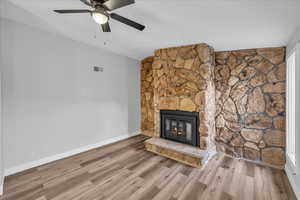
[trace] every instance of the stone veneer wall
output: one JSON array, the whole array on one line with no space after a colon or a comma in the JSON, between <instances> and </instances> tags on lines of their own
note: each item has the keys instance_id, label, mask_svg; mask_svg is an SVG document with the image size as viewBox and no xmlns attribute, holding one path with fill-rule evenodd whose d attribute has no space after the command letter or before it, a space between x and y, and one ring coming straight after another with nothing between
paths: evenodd
<instances>
[{"instance_id":1,"label":"stone veneer wall","mask_svg":"<svg viewBox=\"0 0 300 200\"><path fill-rule=\"evenodd\" d=\"M215 59L211 48L204 44L157 50L154 57L150 57L142 61L141 77L142 117L142 122L141 126L144 134L155 137L159 137L159 109L177 109L189 111L200 111L200 133L202 141L201 148L205 150L208 140L209 144L215 139L218 151L224 152L236 157L240 157L282 167L285 163L285 48L271 48L216 52ZM215 111L216 128L212 116Z\"/></svg>"},{"instance_id":2,"label":"stone veneer wall","mask_svg":"<svg viewBox=\"0 0 300 200\"><path fill-rule=\"evenodd\" d=\"M216 101L217 109L216 113L217 145L218 150L235 156L257 161L261 161L268 164L282 167L285 163L285 68L285 48L266 48L264 49L256 49L220 52L216 52L215 82L216 88Z\"/></svg>"},{"instance_id":3,"label":"stone veneer wall","mask_svg":"<svg viewBox=\"0 0 300 200\"><path fill-rule=\"evenodd\" d=\"M144 135L153 136L154 130L154 104L153 100L154 96L154 87L153 74L152 65L154 57L149 57L142 60L141 65L141 129Z\"/></svg>"},{"instance_id":4,"label":"stone veneer wall","mask_svg":"<svg viewBox=\"0 0 300 200\"><path fill-rule=\"evenodd\" d=\"M209 152L215 152L214 140L215 132L214 118L215 104L214 71L214 52L212 48L205 44L196 44L198 45L193 45L156 50L152 67L153 68L154 90L154 136L159 137L160 131L160 110L163 109L178 110L194 112L199 112L199 116L200 122L199 126L200 142L200 149L209 149Z\"/></svg>"}]
</instances>

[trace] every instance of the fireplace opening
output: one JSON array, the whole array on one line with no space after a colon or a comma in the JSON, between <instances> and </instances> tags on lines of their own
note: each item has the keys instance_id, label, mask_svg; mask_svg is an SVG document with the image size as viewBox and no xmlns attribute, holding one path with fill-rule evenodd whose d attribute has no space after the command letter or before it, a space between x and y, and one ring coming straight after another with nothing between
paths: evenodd
<instances>
[{"instance_id":1,"label":"fireplace opening","mask_svg":"<svg viewBox=\"0 0 300 200\"><path fill-rule=\"evenodd\" d=\"M198 134L199 126L199 113L197 112L191 112L175 110L161 110L160 112L161 124L161 138L172 140L178 142L195 146L199 146L199 132Z\"/></svg>"}]
</instances>

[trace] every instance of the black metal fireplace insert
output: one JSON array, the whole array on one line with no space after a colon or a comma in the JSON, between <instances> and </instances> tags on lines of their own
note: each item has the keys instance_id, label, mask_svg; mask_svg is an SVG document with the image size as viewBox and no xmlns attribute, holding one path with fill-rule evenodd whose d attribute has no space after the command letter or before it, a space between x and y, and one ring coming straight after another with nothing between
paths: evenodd
<instances>
[{"instance_id":1,"label":"black metal fireplace insert","mask_svg":"<svg viewBox=\"0 0 300 200\"><path fill-rule=\"evenodd\" d=\"M175 141L182 143L191 145L195 146L199 146L199 113L197 112L191 112L175 110L160 110L161 126L161 138L167 139Z\"/></svg>"}]
</instances>

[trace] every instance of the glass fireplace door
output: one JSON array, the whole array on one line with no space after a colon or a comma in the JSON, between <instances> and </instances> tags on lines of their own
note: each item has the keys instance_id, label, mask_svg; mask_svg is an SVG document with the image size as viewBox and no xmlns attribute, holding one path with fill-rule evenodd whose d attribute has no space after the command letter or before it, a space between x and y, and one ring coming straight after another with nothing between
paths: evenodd
<instances>
[{"instance_id":1,"label":"glass fireplace door","mask_svg":"<svg viewBox=\"0 0 300 200\"><path fill-rule=\"evenodd\" d=\"M192 145L197 146L198 142L198 116L186 112L182 113L184 111L170 111L168 112L161 112L161 137L167 139L180 142L183 143Z\"/></svg>"}]
</instances>

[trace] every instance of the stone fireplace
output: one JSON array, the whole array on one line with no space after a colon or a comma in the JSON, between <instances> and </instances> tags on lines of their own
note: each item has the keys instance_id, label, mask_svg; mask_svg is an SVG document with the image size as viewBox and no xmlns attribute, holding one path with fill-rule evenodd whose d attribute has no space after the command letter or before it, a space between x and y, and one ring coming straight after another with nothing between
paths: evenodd
<instances>
[{"instance_id":1,"label":"stone fireplace","mask_svg":"<svg viewBox=\"0 0 300 200\"><path fill-rule=\"evenodd\" d=\"M153 70L154 92L154 136L160 137L160 111L165 109L170 110L178 110L192 112L198 112L200 121L198 134L200 139L199 147L204 150L211 148L214 152L214 142L210 139L214 138L215 133L214 116L215 112L214 93L215 91L213 79L214 75L214 52L212 48L205 44L204 44L186 46L162 49L155 51L155 54L152 66Z\"/></svg>"},{"instance_id":2,"label":"stone fireplace","mask_svg":"<svg viewBox=\"0 0 300 200\"><path fill-rule=\"evenodd\" d=\"M141 91L142 99L142 131L147 135L159 138L161 135L161 111L166 110L171 112L179 111L184 112L197 113L198 122L197 129L195 132L197 140L192 145L196 146L210 155L213 155L216 151L214 140L215 134L215 97L214 74L214 52L212 48L206 44L193 45L160 49L155 51L155 56L144 60L143 62L145 66L142 70L141 75L142 87Z\"/></svg>"},{"instance_id":3,"label":"stone fireplace","mask_svg":"<svg viewBox=\"0 0 300 200\"><path fill-rule=\"evenodd\" d=\"M170 133L168 139L197 147L205 157L206 161L218 151L234 156L277 167L283 167L285 163L285 47L216 52L211 47L203 43L193 45L160 49L155 51L154 56L142 60L141 77L141 125L142 133L153 138L161 138L163 126L162 113L166 110L173 113L177 111L195 113L198 117L198 129L195 133L198 138L196 142L190 142L190 136L182 135L182 131L187 132L187 125L178 124L178 119ZM163 155L167 154L165 149L158 149ZM153 152L158 152L157 148Z\"/></svg>"}]
</instances>

